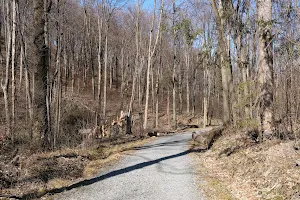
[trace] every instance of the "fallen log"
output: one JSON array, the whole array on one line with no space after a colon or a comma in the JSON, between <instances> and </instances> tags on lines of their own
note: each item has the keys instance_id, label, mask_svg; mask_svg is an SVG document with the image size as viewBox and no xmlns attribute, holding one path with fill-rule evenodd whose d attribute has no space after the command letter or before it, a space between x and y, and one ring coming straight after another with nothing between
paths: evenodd
<instances>
[{"instance_id":1,"label":"fallen log","mask_svg":"<svg viewBox=\"0 0 300 200\"><path fill-rule=\"evenodd\" d=\"M178 129L176 130L184 130L194 128L199 128L199 126L198 125L186 124L178 124Z\"/></svg>"},{"instance_id":2,"label":"fallen log","mask_svg":"<svg viewBox=\"0 0 300 200\"><path fill-rule=\"evenodd\" d=\"M214 141L220 136L221 136L222 132L224 129L223 127L220 127L216 128L206 132L202 132L198 134L197 135L194 131L192 134L192 138L194 142L194 146L202 150L207 150L212 146Z\"/></svg>"}]
</instances>

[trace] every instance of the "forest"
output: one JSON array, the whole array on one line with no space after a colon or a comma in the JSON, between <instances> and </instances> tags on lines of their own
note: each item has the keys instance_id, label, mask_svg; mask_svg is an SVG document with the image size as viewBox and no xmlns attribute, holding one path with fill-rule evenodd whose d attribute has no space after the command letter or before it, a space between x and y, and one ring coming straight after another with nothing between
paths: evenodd
<instances>
[{"instance_id":1,"label":"forest","mask_svg":"<svg viewBox=\"0 0 300 200\"><path fill-rule=\"evenodd\" d=\"M234 156L247 147L250 152L266 152L277 145L290 144L280 150L293 152L284 154L292 157L292 162L300 166L300 90L299 67L300 13L298 0L0 0L0 73L1 85L0 98L0 188L5 194L9 194L23 182L28 174L20 175L28 166L28 157L35 155L34 178L47 182L54 177L65 176L58 174L44 178L43 174L50 171L42 167L51 163L65 151L65 155L76 153L86 160L90 159L86 152L96 146L105 146L96 157L106 158L111 154L104 152L113 146L121 146L125 143L139 142L147 136L158 136L193 128L221 128L221 139L216 139L214 131L210 143L220 141L225 137L230 141L228 148L222 149L220 155ZM294 169L290 185L281 183L270 191L285 191L282 199L292 199L292 192L300 190L299 168ZM81 177L87 161L78 166L75 177ZM37 164L42 156L43 164ZM243 138L244 146L239 145ZM56 171L51 168L51 173Z\"/></svg>"}]
</instances>

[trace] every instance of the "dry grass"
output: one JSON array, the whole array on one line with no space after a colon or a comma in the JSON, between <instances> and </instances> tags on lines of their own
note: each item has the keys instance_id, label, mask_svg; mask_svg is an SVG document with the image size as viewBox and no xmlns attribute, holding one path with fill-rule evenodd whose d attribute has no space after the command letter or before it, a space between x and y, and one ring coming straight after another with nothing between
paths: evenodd
<instances>
[{"instance_id":1,"label":"dry grass","mask_svg":"<svg viewBox=\"0 0 300 200\"><path fill-rule=\"evenodd\" d=\"M102 159L94 160L88 163L83 172L83 177L86 178L90 178L94 176L104 167L112 164L119 160L120 156L120 153L116 153L112 155L105 159Z\"/></svg>"},{"instance_id":2,"label":"dry grass","mask_svg":"<svg viewBox=\"0 0 300 200\"><path fill-rule=\"evenodd\" d=\"M258 144L253 141L244 133L237 133L232 130L225 134L215 142L211 149L205 152L193 154L199 162L199 172L207 182L208 189L206 189L209 194L209 199L247 199L251 200L262 199L290 199L295 198L296 193L300 190L300 167L296 165L296 161L300 159L300 152L293 149L293 141L283 141L277 140L267 141L262 144ZM222 197L224 190L228 192L225 197ZM229 154L223 152L234 151Z\"/></svg>"},{"instance_id":3,"label":"dry grass","mask_svg":"<svg viewBox=\"0 0 300 200\"><path fill-rule=\"evenodd\" d=\"M50 180L47 184L47 188L50 189L59 188L63 187L67 185L70 185L72 183L71 180L69 180L58 178L57 178Z\"/></svg>"},{"instance_id":4,"label":"dry grass","mask_svg":"<svg viewBox=\"0 0 300 200\"><path fill-rule=\"evenodd\" d=\"M118 161L124 151L129 151L135 147L140 146L152 140L152 138L148 138L144 139L136 140L113 145L109 143L89 149L69 149L69 148L52 152L35 154L28 157L22 157L19 164L23 167L20 170L19 179L20 181L13 187L1 190L2 194L21 196L28 194L38 196L42 196L53 189L66 187L77 181L90 178L98 174L102 168L106 167Z\"/></svg>"},{"instance_id":5,"label":"dry grass","mask_svg":"<svg viewBox=\"0 0 300 200\"><path fill-rule=\"evenodd\" d=\"M83 173L83 177L85 178L89 178L94 176L105 166L111 165L112 164L119 160L119 159L122 155L122 152L129 151L133 148L139 146L141 146L153 139L151 138L147 138L147 139L131 142L119 145L110 146L99 149L94 149L90 152L94 157L95 159L88 163L85 168ZM103 156L107 157L105 159L101 158ZM103 155L102 151L106 153Z\"/></svg>"}]
</instances>

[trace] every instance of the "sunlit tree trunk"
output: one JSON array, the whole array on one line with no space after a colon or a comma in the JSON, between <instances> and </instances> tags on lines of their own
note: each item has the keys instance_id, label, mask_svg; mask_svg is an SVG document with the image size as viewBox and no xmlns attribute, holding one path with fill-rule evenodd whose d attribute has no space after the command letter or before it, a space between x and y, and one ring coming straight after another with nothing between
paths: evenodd
<instances>
[{"instance_id":1,"label":"sunlit tree trunk","mask_svg":"<svg viewBox=\"0 0 300 200\"><path fill-rule=\"evenodd\" d=\"M218 35L218 45L220 53L221 65L222 86L223 100L223 124L227 124L231 122L231 118L230 97L230 93L233 88L232 83L233 79L232 81L231 67L229 51L228 40L226 39L225 28L225 17L223 5L223 1L219 0L219 7L218 9L215 1L217 0L210 0L212 7L214 12L217 29Z\"/></svg>"},{"instance_id":2,"label":"sunlit tree trunk","mask_svg":"<svg viewBox=\"0 0 300 200\"><path fill-rule=\"evenodd\" d=\"M149 42L148 55L147 69L146 76L146 97L144 113L144 121L143 128L145 129L147 128L148 116L148 111L149 99L150 81L150 72L151 68L152 60L151 54L153 33L155 17L156 1L157 0L154 0L154 9L152 17L152 24L150 30Z\"/></svg>"},{"instance_id":3,"label":"sunlit tree trunk","mask_svg":"<svg viewBox=\"0 0 300 200\"><path fill-rule=\"evenodd\" d=\"M193 105L192 112L193 116L195 116L196 108L196 91L197 79L197 75L198 71L196 67L194 70L193 77L193 92L192 103L193 101L192 107Z\"/></svg>"},{"instance_id":4,"label":"sunlit tree trunk","mask_svg":"<svg viewBox=\"0 0 300 200\"><path fill-rule=\"evenodd\" d=\"M163 6L164 0L161 0L160 3L161 7L160 12L159 22L158 27L159 27L153 47L152 48L152 43L154 27L155 16L156 0L154 0L154 9L152 19L152 23L150 31L149 41L148 56L147 68L146 79L146 98L144 114L144 121L143 128L145 129L147 128L148 116L149 95L150 85L150 74L152 62L152 59L156 50L156 48L158 41L160 33L162 16L163 12Z\"/></svg>"},{"instance_id":5,"label":"sunlit tree trunk","mask_svg":"<svg viewBox=\"0 0 300 200\"><path fill-rule=\"evenodd\" d=\"M257 0L258 26L258 35L259 33L258 42L258 80L261 92L260 111L261 130L264 137L269 135L274 132L274 118L273 103L274 105L273 98L273 85L274 81L273 74L272 36L271 29L272 31L272 0Z\"/></svg>"},{"instance_id":6,"label":"sunlit tree trunk","mask_svg":"<svg viewBox=\"0 0 300 200\"><path fill-rule=\"evenodd\" d=\"M186 104L187 108L186 106L187 111L185 112L190 113L190 91L189 78L190 62L190 50L189 52L190 48L188 47L187 46L186 53Z\"/></svg>"},{"instance_id":7,"label":"sunlit tree trunk","mask_svg":"<svg viewBox=\"0 0 300 200\"><path fill-rule=\"evenodd\" d=\"M203 70L204 76L204 80L203 78L204 84L204 89L203 106L203 128L207 128L206 127L208 124L208 111L209 103L210 83L210 74L209 70L207 66L204 66L204 72ZM203 64L206 65L205 61L204 60Z\"/></svg>"}]
</instances>

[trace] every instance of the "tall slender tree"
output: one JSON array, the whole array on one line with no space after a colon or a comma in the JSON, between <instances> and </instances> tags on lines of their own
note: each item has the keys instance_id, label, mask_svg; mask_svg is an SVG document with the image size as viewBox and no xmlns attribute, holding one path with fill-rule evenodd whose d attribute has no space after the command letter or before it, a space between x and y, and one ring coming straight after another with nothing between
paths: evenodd
<instances>
[{"instance_id":1,"label":"tall slender tree","mask_svg":"<svg viewBox=\"0 0 300 200\"><path fill-rule=\"evenodd\" d=\"M152 17L152 22L150 32L149 40L148 57L147 69L146 78L146 98L144 114L144 121L143 128L145 129L147 128L148 114L149 97L150 83L150 72L152 63L152 59L156 50L157 45L159 40L161 25L162 16L163 12L163 8L164 0L161 0L160 3L161 8L160 9L160 13L158 26L158 30L155 41L153 46L152 48L152 43L154 28L155 14L156 4L156 0L154 0L154 9Z\"/></svg>"},{"instance_id":2,"label":"tall slender tree","mask_svg":"<svg viewBox=\"0 0 300 200\"><path fill-rule=\"evenodd\" d=\"M264 136L269 136L274 130L274 112L273 108L274 104L273 95L274 78L273 73L273 62L272 39L272 0L257 0L258 36L258 81L261 93L260 110L260 114L261 130Z\"/></svg>"},{"instance_id":3,"label":"tall slender tree","mask_svg":"<svg viewBox=\"0 0 300 200\"><path fill-rule=\"evenodd\" d=\"M47 66L47 61L48 57L47 57L49 49L45 42L45 21L44 4L44 0L34 0L34 43L35 49L34 49L36 57L35 82L34 86L35 88L35 96L34 100L35 104L35 129L40 136L42 140L42 146L44 150L49 149L50 145L50 137L47 118L47 106L46 102L47 90L47 71L49 66Z\"/></svg>"},{"instance_id":4,"label":"tall slender tree","mask_svg":"<svg viewBox=\"0 0 300 200\"><path fill-rule=\"evenodd\" d=\"M11 136L11 122L10 107L8 91L9 90L10 72L10 65L11 45L11 32L10 13L10 1L8 0L6 0L5 5L6 9L5 20L6 27L5 28L6 32L5 36L6 34L5 42L6 40L5 47L6 45L5 51L6 49L6 65L5 76L5 80L1 79L1 85L3 92L4 99L5 105L6 126L6 134L7 136Z\"/></svg>"},{"instance_id":5,"label":"tall slender tree","mask_svg":"<svg viewBox=\"0 0 300 200\"><path fill-rule=\"evenodd\" d=\"M227 2L223 0L219 0L219 4L217 8L217 5L216 0L210 0L213 11L215 16L216 26L218 34L218 46L220 54L221 66L222 83L223 105L223 121L226 125L227 124L231 122L231 118L230 97L230 87L232 79L232 72L230 60L230 53L229 55L230 47L227 39L229 32L229 31L224 28L228 28L228 24L226 22L226 16L224 12L224 5L229 5L224 3Z\"/></svg>"}]
</instances>

